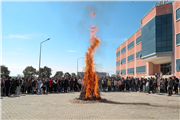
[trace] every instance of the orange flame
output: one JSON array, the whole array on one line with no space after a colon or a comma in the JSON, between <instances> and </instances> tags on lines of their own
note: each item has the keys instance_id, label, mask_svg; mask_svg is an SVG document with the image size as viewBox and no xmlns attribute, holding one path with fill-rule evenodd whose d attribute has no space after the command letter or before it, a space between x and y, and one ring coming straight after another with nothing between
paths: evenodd
<instances>
[{"instance_id":1,"label":"orange flame","mask_svg":"<svg viewBox=\"0 0 180 120\"><path fill-rule=\"evenodd\" d=\"M98 77L95 70L94 66L93 55L94 57L95 48L96 50L100 43L100 41L95 35L97 31L97 26L95 26L91 25L90 30L90 40L91 44L88 48L88 50L85 56L85 61L86 65L84 70L83 87L83 91L85 91L85 98L87 99L98 98L100 97L98 87ZM95 17L95 14L92 10L92 14L90 14L91 17Z\"/></svg>"}]
</instances>

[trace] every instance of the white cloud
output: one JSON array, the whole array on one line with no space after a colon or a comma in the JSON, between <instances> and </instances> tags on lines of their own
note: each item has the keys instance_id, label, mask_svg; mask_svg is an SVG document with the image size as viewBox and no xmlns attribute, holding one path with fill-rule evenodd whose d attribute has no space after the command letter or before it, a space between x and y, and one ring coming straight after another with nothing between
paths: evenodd
<instances>
[{"instance_id":1,"label":"white cloud","mask_svg":"<svg viewBox=\"0 0 180 120\"><path fill-rule=\"evenodd\" d=\"M17 34L11 34L7 36L3 36L3 38L10 39L17 39L15 38L22 39L31 39L29 38L33 36L37 36L38 35L28 34L21 34L23 35Z\"/></svg>"},{"instance_id":2,"label":"white cloud","mask_svg":"<svg viewBox=\"0 0 180 120\"><path fill-rule=\"evenodd\" d=\"M70 50L65 51L68 52L77 52L79 51Z\"/></svg>"}]
</instances>

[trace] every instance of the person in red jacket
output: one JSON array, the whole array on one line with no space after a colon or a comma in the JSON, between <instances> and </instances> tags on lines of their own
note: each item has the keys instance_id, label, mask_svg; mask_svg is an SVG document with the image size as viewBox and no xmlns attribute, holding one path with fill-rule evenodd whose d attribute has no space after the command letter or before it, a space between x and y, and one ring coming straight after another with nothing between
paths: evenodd
<instances>
[{"instance_id":1,"label":"person in red jacket","mask_svg":"<svg viewBox=\"0 0 180 120\"><path fill-rule=\"evenodd\" d=\"M49 91L51 94L52 90L52 82L53 82L51 78L49 81Z\"/></svg>"}]
</instances>

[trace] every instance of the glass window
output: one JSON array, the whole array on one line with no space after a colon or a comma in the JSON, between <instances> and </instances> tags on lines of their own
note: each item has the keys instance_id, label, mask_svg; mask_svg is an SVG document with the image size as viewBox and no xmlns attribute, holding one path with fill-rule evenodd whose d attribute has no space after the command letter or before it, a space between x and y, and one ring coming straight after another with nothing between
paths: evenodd
<instances>
[{"instance_id":1,"label":"glass window","mask_svg":"<svg viewBox=\"0 0 180 120\"><path fill-rule=\"evenodd\" d=\"M136 67L136 73L146 73L146 65L142 66L140 66Z\"/></svg>"},{"instance_id":2,"label":"glass window","mask_svg":"<svg viewBox=\"0 0 180 120\"><path fill-rule=\"evenodd\" d=\"M179 7L176 11L176 20L180 19L180 9Z\"/></svg>"},{"instance_id":3,"label":"glass window","mask_svg":"<svg viewBox=\"0 0 180 120\"><path fill-rule=\"evenodd\" d=\"M176 59L176 70L179 71L180 71L180 59Z\"/></svg>"},{"instance_id":4,"label":"glass window","mask_svg":"<svg viewBox=\"0 0 180 120\"><path fill-rule=\"evenodd\" d=\"M116 62L116 66L120 65L120 60Z\"/></svg>"},{"instance_id":5,"label":"glass window","mask_svg":"<svg viewBox=\"0 0 180 120\"><path fill-rule=\"evenodd\" d=\"M126 45L125 47L121 49L121 54L125 52L126 52Z\"/></svg>"},{"instance_id":6,"label":"glass window","mask_svg":"<svg viewBox=\"0 0 180 120\"><path fill-rule=\"evenodd\" d=\"M141 41L141 36L139 36L136 40L136 44L140 43Z\"/></svg>"},{"instance_id":7,"label":"glass window","mask_svg":"<svg viewBox=\"0 0 180 120\"><path fill-rule=\"evenodd\" d=\"M122 69L124 70L121 70L121 73L122 75L126 74L126 69Z\"/></svg>"},{"instance_id":8,"label":"glass window","mask_svg":"<svg viewBox=\"0 0 180 120\"><path fill-rule=\"evenodd\" d=\"M128 74L134 74L134 68L128 68Z\"/></svg>"},{"instance_id":9,"label":"glass window","mask_svg":"<svg viewBox=\"0 0 180 120\"><path fill-rule=\"evenodd\" d=\"M119 50L116 54L117 58L120 54L120 51Z\"/></svg>"},{"instance_id":10,"label":"glass window","mask_svg":"<svg viewBox=\"0 0 180 120\"><path fill-rule=\"evenodd\" d=\"M141 51L140 51L136 53L136 59L141 58L142 55Z\"/></svg>"},{"instance_id":11,"label":"glass window","mask_svg":"<svg viewBox=\"0 0 180 120\"><path fill-rule=\"evenodd\" d=\"M176 45L179 45L180 43L180 33L176 35Z\"/></svg>"},{"instance_id":12,"label":"glass window","mask_svg":"<svg viewBox=\"0 0 180 120\"><path fill-rule=\"evenodd\" d=\"M133 47L134 47L134 41L132 41L132 42L128 44L128 50Z\"/></svg>"},{"instance_id":13,"label":"glass window","mask_svg":"<svg viewBox=\"0 0 180 120\"><path fill-rule=\"evenodd\" d=\"M157 29L157 26L156 29L156 52L161 52L172 51L172 13L164 15L159 15L162 17L156 16L156 22L159 22L161 20L160 26L161 24L161 29Z\"/></svg>"},{"instance_id":14,"label":"glass window","mask_svg":"<svg viewBox=\"0 0 180 120\"><path fill-rule=\"evenodd\" d=\"M118 71L117 69L116 74L119 75L120 71L119 69Z\"/></svg>"},{"instance_id":15,"label":"glass window","mask_svg":"<svg viewBox=\"0 0 180 120\"><path fill-rule=\"evenodd\" d=\"M128 57L128 62L132 61L133 59L134 61L134 54L133 54L129 56Z\"/></svg>"},{"instance_id":16,"label":"glass window","mask_svg":"<svg viewBox=\"0 0 180 120\"><path fill-rule=\"evenodd\" d=\"M126 58L122 58L124 59L121 59L121 64L127 63L126 62Z\"/></svg>"}]
</instances>

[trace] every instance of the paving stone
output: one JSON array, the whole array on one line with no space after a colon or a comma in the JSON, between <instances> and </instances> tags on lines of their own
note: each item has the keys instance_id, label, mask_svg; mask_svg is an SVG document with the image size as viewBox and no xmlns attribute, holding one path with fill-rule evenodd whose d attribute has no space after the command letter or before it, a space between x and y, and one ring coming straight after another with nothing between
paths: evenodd
<instances>
[{"instance_id":1,"label":"paving stone","mask_svg":"<svg viewBox=\"0 0 180 120\"><path fill-rule=\"evenodd\" d=\"M100 120L102 119L107 120L111 119L115 120L124 119L132 120L138 119L136 120L144 119L148 120L149 119L156 119L165 120L163 119L175 120L180 118L180 96L178 95L167 96L167 94L157 95L159 94L150 94L134 92L102 92L100 97L110 100L111 102L104 103L86 104L74 104L69 101L79 96L79 92L74 92L70 93L66 93L42 95L23 95L19 97L12 98L6 97L1 98L1 119L3 120L7 119L20 120L20 119L25 120L34 119L32 120L39 119L63 119L61 120L70 119L95 119Z\"/></svg>"}]
</instances>

